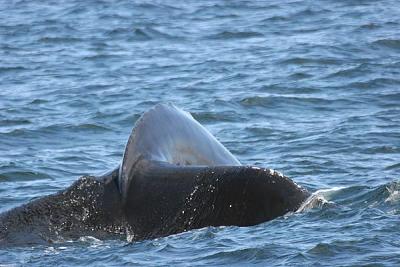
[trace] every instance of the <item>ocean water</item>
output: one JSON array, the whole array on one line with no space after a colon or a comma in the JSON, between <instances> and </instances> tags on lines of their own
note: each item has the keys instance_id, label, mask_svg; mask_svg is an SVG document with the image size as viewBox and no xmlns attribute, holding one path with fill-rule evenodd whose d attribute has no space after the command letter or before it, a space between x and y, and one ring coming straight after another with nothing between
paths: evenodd
<instances>
[{"instance_id":1,"label":"ocean water","mask_svg":"<svg viewBox=\"0 0 400 267\"><path fill-rule=\"evenodd\" d=\"M326 203L252 227L209 227L158 239L131 243L124 240L99 240L89 236L43 245L0 249L0 265L47 266L213 266L217 265L236 266L258 265L263 266L353 266L358 265L399 266L400 260L400 2L395 0L369 1L306 1L99 1L10 0L0 2L0 212L65 188L84 174L100 174L117 166L134 123L143 112L159 102L171 102L188 111L223 143L242 163L276 169L313 192L315 198L322 198Z\"/></svg>"}]
</instances>

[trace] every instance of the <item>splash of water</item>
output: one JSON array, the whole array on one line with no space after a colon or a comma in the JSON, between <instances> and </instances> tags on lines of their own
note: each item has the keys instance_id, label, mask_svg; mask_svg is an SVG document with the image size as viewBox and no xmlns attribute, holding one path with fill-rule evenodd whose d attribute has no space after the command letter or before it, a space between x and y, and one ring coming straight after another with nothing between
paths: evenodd
<instances>
[{"instance_id":1,"label":"splash of water","mask_svg":"<svg viewBox=\"0 0 400 267\"><path fill-rule=\"evenodd\" d=\"M329 200L333 192L336 192L345 188L346 187L332 187L334 188L322 189L318 190L315 192L311 194L311 196L306 199L296 212L297 213L303 212L311 209L324 206L324 205L335 204L334 202Z\"/></svg>"}]
</instances>

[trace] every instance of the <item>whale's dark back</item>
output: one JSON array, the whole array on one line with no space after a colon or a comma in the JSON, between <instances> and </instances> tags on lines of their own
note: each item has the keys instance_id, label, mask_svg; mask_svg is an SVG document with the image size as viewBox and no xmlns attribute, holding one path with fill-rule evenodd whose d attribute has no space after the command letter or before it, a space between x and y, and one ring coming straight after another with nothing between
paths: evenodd
<instances>
[{"instance_id":1,"label":"whale's dark back","mask_svg":"<svg viewBox=\"0 0 400 267\"><path fill-rule=\"evenodd\" d=\"M140 239L158 237L202 227L227 225L248 226L271 220L288 212L297 210L302 202L309 196L308 192L286 177L267 169L246 166L190 167L184 168L147 162L142 164L141 171L136 174L129 189L125 209L129 223L135 231L136 237Z\"/></svg>"}]
</instances>

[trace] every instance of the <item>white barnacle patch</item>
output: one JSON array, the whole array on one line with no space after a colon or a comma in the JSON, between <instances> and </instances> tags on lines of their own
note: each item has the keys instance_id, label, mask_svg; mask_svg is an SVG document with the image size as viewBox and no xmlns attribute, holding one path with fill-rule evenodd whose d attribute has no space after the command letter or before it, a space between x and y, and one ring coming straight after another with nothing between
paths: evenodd
<instances>
[{"instance_id":1,"label":"white barnacle patch","mask_svg":"<svg viewBox=\"0 0 400 267\"><path fill-rule=\"evenodd\" d=\"M293 181L293 184L299 189L303 190L303 189L300 185Z\"/></svg>"},{"instance_id":2,"label":"white barnacle patch","mask_svg":"<svg viewBox=\"0 0 400 267\"><path fill-rule=\"evenodd\" d=\"M270 169L268 170L270 175L272 176L276 176L275 175L280 177L284 177L283 174L273 169Z\"/></svg>"},{"instance_id":3,"label":"white barnacle patch","mask_svg":"<svg viewBox=\"0 0 400 267\"><path fill-rule=\"evenodd\" d=\"M212 193L214 192L215 188L215 186L211 185L209 187L209 192Z\"/></svg>"},{"instance_id":4,"label":"white barnacle patch","mask_svg":"<svg viewBox=\"0 0 400 267\"><path fill-rule=\"evenodd\" d=\"M83 210L82 219L81 217L82 221L85 221L89 219L89 217L90 213L88 208L84 207Z\"/></svg>"},{"instance_id":5,"label":"white barnacle patch","mask_svg":"<svg viewBox=\"0 0 400 267\"><path fill-rule=\"evenodd\" d=\"M194 194L196 193L199 187L199 186L196 185L194 189L190 194L188 200L188 201L192 201L193 199Z\"/></svg>"}]
</instances>

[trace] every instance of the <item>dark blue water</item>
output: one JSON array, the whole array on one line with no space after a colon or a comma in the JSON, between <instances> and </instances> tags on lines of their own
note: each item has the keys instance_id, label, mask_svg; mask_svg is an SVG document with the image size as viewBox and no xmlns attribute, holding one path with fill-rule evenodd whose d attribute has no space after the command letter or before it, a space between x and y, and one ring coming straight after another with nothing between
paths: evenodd
<instances>
[{"instance_id":1,"label":"dark blue water","mask_svg":"<svg viewBox=\"0 0 400 267\"><path fill-rule=\"evenodd\" d=\"M391 266L400 265L400 5L399 1L102 1L23 1L0 1L0 212L65 188L83 174L99 174L118 166L132 127L140 114L159 102L171 102L188 111L214 134L242 163L278 169L329 203L252 227L230 227L206 228L154 240L132 243L121 240L100 240L84 236L78 240L64 240L44 246L4 248L0 250L0 264L52 266L125 265L157 266L268 265L340 265L345 266L372 264Z\"/></svg>"}]
</instances>

